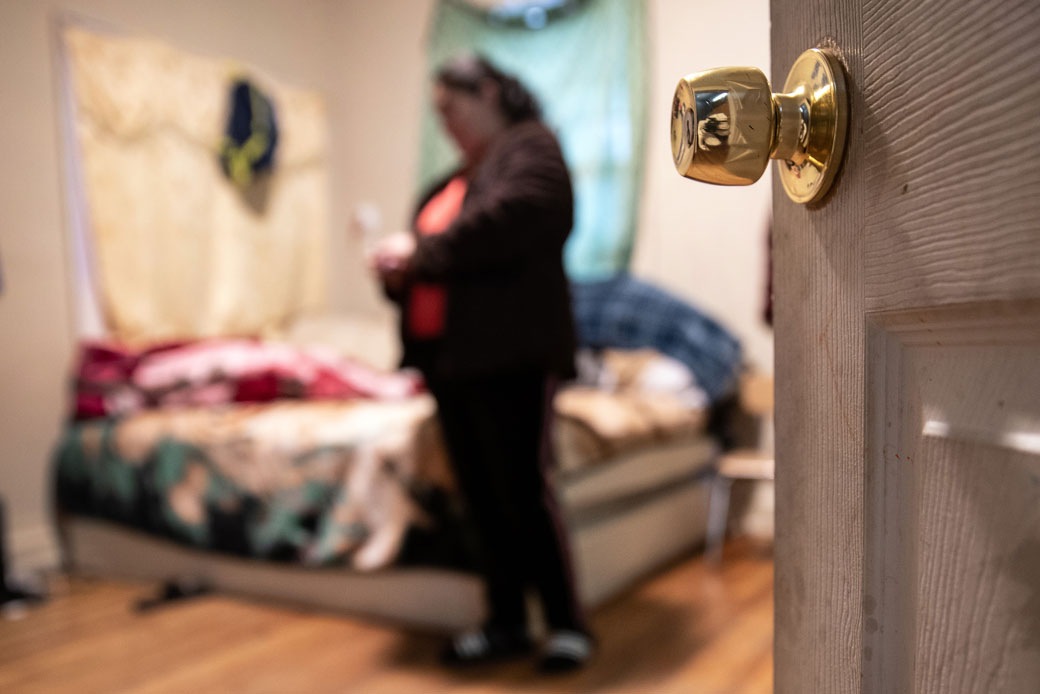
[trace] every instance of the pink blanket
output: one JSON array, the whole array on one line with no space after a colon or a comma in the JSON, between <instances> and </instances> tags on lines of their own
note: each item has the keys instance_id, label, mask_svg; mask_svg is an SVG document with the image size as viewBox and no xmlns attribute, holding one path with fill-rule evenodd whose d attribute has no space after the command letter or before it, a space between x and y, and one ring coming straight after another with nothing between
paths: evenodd
<instances>
[{"instance_id":1,"label":"pink blanket","mask_svg":"<svg viewBox=\"0 0 1040 694\"><path fill-rule=\"evenodd\" d=\"M285 344L245 339L213 339L195 342L167 343L136 352L112 343L88 342L81 345L76 382L74 416L78 419L116 415L157 407L225 404L235 402L266 402L278 399L335 400L358 398L385 400L406 398L423 390L422 378L411 372L383 373L320 348L302 348Z\"/></svg>"}]
</instances>

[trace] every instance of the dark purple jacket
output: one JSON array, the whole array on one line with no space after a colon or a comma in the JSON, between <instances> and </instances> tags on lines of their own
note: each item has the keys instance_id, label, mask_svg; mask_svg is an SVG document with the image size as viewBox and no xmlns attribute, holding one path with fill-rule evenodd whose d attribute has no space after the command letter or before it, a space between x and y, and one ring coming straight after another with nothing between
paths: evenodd
<instances>
[{"instance_id":1,"label":"dark purple jacket","mask_svg":"<svg viewBox=\"0 0 1040 694\"><path fill-rule=\"evenodd\" d=\"M575 336L568 282L563 269L562 250L573 223L573 196L570 178L556 138L542 123L528 121L514 125L496 139L478 167L472 172L460 214L444 233L420 237L411 267L411 280L443 284L447 293L445 334L434 344L424 344L408 337L402 319L403 365L420 367L431 379L461 379L519 368L538 367L567 379L574 374ZM432 187L421 200L418 209L460 172L455 172ZM402 318L407 315L407 290L396 299L402 304Z\"/></svg>"}]
</instances>

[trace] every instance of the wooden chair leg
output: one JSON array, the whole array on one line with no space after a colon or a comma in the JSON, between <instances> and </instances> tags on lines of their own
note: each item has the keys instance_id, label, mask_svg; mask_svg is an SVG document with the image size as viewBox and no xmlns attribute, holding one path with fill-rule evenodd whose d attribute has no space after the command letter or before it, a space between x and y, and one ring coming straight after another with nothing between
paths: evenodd
<instances>
[{"instance_id":1,"label":"wooden chair leg","mask_svg":"<svg viewBox=\"0 0 1040 694\"><path fill-rule=\"evenodd\" d=\"M722 549L726 528L732 483L732 479L717 474L712 484L710 496L706 548L706 557L711 564L717 565L721 564Z\"/></svg>"}]
</instances>

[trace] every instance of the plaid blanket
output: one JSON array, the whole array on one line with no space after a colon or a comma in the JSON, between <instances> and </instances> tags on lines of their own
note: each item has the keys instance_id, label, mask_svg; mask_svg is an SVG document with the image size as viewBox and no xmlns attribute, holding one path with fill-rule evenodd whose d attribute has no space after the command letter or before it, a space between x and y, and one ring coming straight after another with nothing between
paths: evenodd
<instances>
[{"instance_id":1,"label":"plaid blanket","mask_svg":"<svg viewBox=\"0 0 1040 694\"><path fill-rule=\"evenodd\" d=\"M739 341L719 323L696 308L652 285L623 274L604 281L572 283L572 292L579 342L584 346L596 349L610 348L629 349L652 348L683 363L693 372L699 386L715 401L733 391L741 361L741 347Z\"/></svg>"}]
</instances>

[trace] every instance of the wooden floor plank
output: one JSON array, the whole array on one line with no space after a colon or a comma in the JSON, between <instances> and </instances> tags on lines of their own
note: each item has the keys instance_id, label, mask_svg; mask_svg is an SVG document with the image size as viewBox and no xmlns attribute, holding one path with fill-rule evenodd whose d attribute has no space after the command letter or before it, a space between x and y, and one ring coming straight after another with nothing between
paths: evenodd
<instances>
[{"instance_id":1,"label":"wooden floor plank","mask_svg":"<svg viewBox=\"0 0 1040 694\"><path fill-rule=\"evenodd\" d=\"M0 622L0 691L7 693L145 694L216 693L251 694L328 693L402 694L530 693L555 694L628 692L722 694L766 694L772 690L772 559L761 547L743 540L728 544L722 567L713 567L698 556L672 566L592 614L601 649L592 665L582 672L554 679L537 675L529 661L457 672L443 669L437 662L440 639L335 615L314 613L211 595L141 614L130 609L145 592L145 585L73 579L59 595L18 622Z\"/></svg>"}]
</instances>

